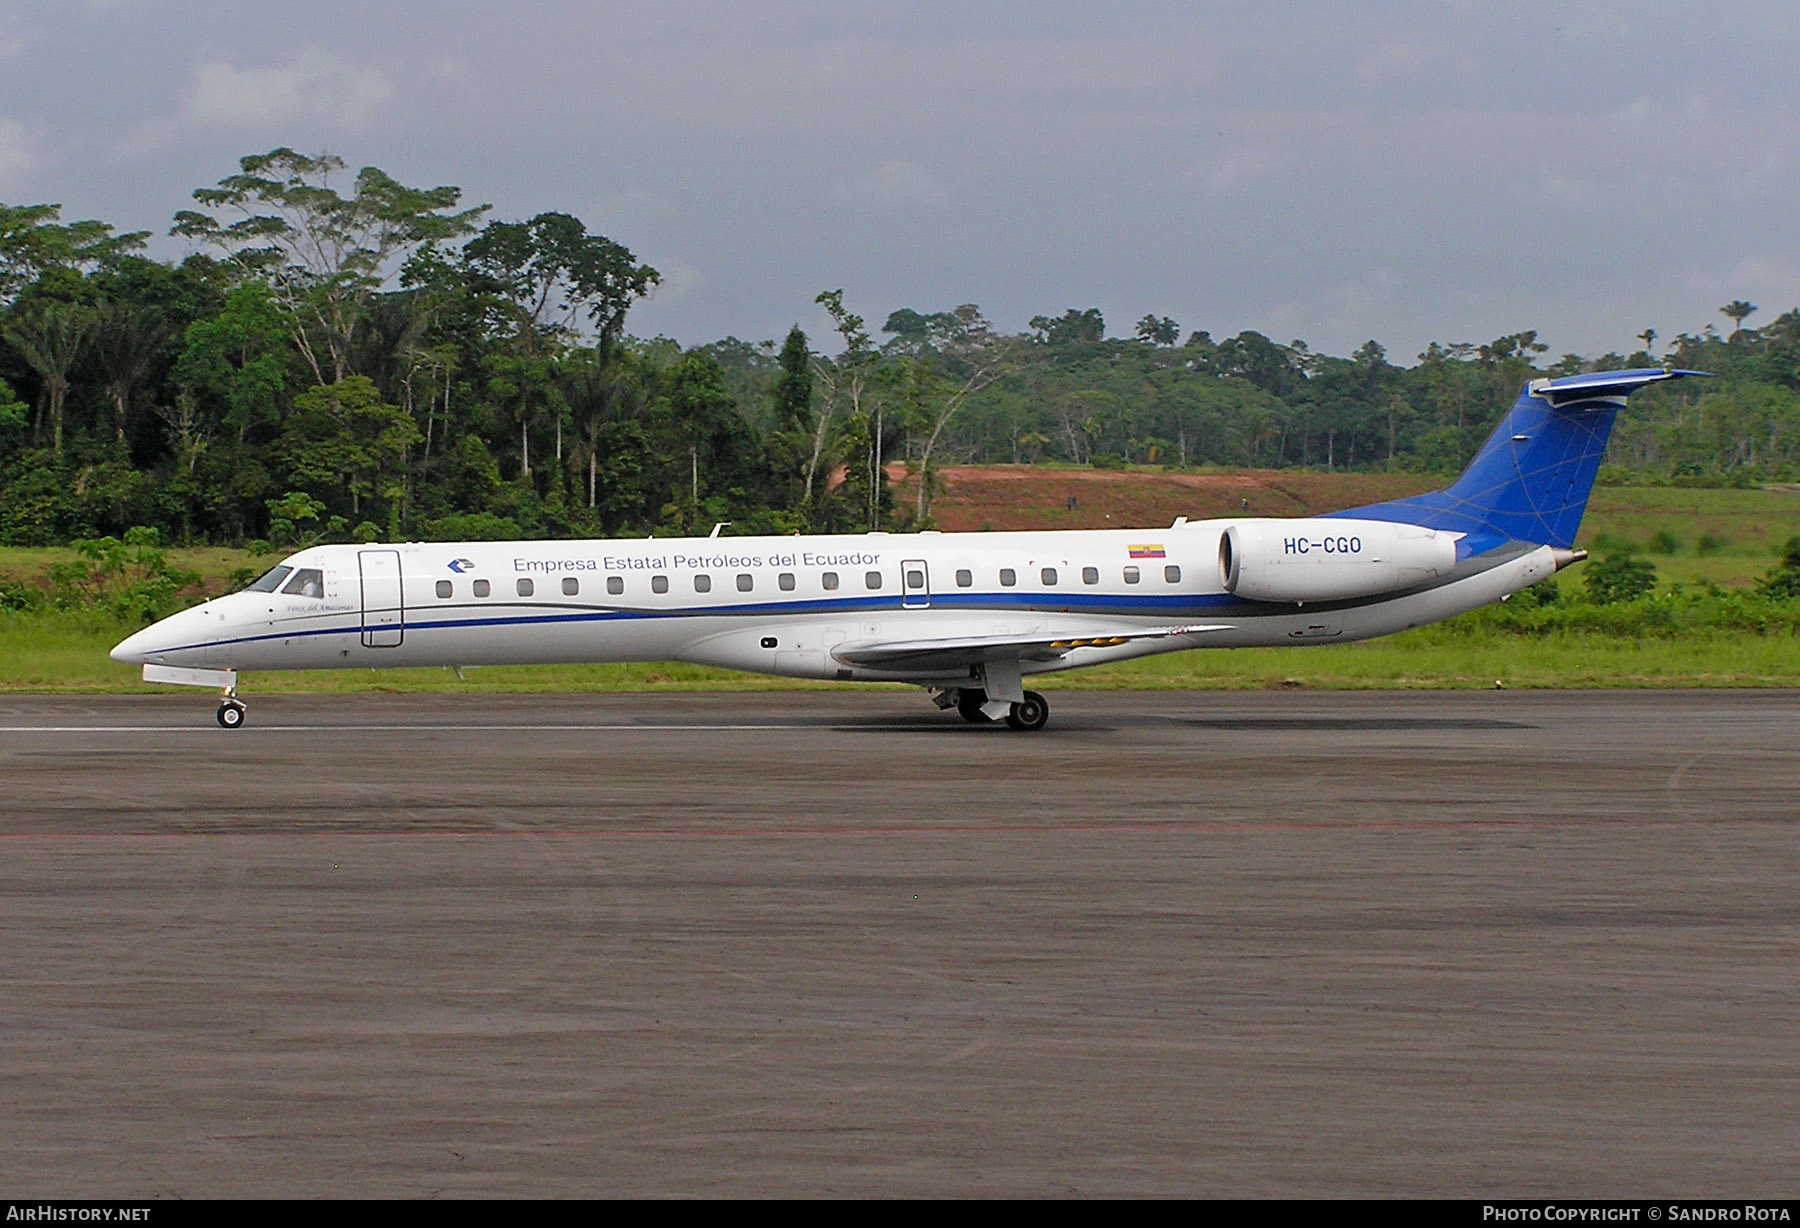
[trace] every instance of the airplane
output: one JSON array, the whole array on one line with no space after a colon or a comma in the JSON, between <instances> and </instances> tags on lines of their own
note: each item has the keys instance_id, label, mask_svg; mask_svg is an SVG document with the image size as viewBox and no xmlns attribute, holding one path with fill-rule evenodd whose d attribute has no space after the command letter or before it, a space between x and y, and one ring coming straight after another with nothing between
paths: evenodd
<instances>
[{"instance_id":1,"label":"airplane","mask_svg":"<svg viewBox=\"0 0 1800 1228\"><path fill-rule=\"evenodd\" d=\"M1023 682L1031 676L1189 648L1327 644L1374 637L1444 619L1506 597L1587 556L1572 546L1616 413L1635 389L1704 372L1651 368L1532 380L1456 482L1441 490L1309 518L1178 519L1165 529L730 537L401 544L311 546L287 557L248 587L175 614L124 639L110 656L142 667L145 681L220 688L219 725L239 729L247 712L236 691L239 670L680 661L795 678L912 683L973 724L1003 721L1014 730L1042 730L1050 705Z\"/></svg>"}]
</instances>

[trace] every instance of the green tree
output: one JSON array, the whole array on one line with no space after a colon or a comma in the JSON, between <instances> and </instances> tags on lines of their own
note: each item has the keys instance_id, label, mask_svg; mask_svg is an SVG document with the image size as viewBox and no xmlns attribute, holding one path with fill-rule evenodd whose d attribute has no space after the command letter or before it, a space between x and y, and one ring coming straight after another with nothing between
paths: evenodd
<instances>
[{"instance_id":1,"label":"green tree","mask_svg":"<svg viewBox=\"0 0 1800 1228\"><path fill-rule=\"evenodd\" d=\"M326 510L326 506L303 491L290 491L278 499L266 500L269 517L269 537L274 542L299 548L316 543L319 539L319 533L301 526L316 523Z\"/></svg>"},{"instance_id":2,"label":"green tree","mask_svg":"<svg viewBox=\"0 0 1800 1228\"><path fill-rule=\"evenodd\" d=\"M292 319L263 282L249 281L228 292L223 310L214 318L194 321L186 330L183 351L176 363L176 380L192 396L203 397L216 407L215 421L224 422L241 444L250 430L279 423L287 376L286 340L293 330Z\"/></svg>"},{"instance_id":3,"label":"green tree","mask_svg":"<svg viewBox=\"0 0 1800 1228\"><path fill-rule=\"evenodd\" d=\"M557 377L563 403L567 406L578 432L586 468L587 507L591 510L599 509L602 464L610 439L617 446L613 425L636 406L640 389L635 359L628 348L615 346L605 350L599 347L585 347L572 351L557 367Z\"/></svg>"},{"instance_id":4,"label":"green tree","mask_svg":"<svg viewBox=\"0 0 1800 1228\"><path fill-rule=\"evenodd\" d=\"M881 357L866 329L864 319L844 306L842 289L821 292L814 301L825 307L845 348L836 360L818 360L814 369L823 394L823 403L815 435L814 463L808 468L806 497L810 509L818 496L814 478L824 461L824 444L840 404L845 411L850 427L844 440L853 454L863 453L863 474L853 476L846 484L862 491L868 529L879 528L883 512L886 481L882 466L883 400L874 395Z\"/></svg>"},{"instance_id":5,"label":"green tree","mask_svg":"<svg viewBox=\"0 0 1800 1228\"><path fill-rule=\"evenodd\" d=\"M1153 314L1146 314L1136 325L1136 335L1141 342L1161 347L1173 347L1180 338L1180 329L1176 321L1169 317L1158 318Z\"/></svg>"},{"instance_id":6,"label":"green tree","mask_svg":"<svg viewBox=\"0 0 1800 1228\"><path fill-rule=\"evenodd\" d=\"M193 238L221 252L246 275L265 277L298 324L293 337L319 385L341 381L350 370L353 331L370 298L398 267L423 247L445 243L471 233L486 205L457 210L462 189L448 185L424 189L405 186L374 166L361 168L347 197L331 181L347 167L342 159L326 152L312 157L281 146L266 153L240 158L240 172L192 194L204 210L177 212L172 234Z\"/></svg>"},{"instance_id":7,"label":"green tree","mask_svg":"<svg viewBox=\"0 0 1800 1228\"><path fill-rule=\"evenodd\" d=\"M117 300L102 303L94 318L92 348L95 364L101 373L110 409L115 441L125 439L130 414L142 387L167 348L172 332L162 312L154 307Z\"/></svg>"},{"instance_id":8,"label":"green tree","mask_svg":"<svg viewBox=\"0 0 1800 1228\"><path fill-rule=\"evenodd\" d=\"M547 412L557 424L556 457L561 458L562 399L552 394L551 378L557 354L581 331L583 321L594 331L603 366L611 357L630 306L661 280L656 270L637 262L627 248L603 236L589 234L580 220L563 213L543 213L525 222L491 222L465 246L461 256L472 298L496 332L508 338L508 354L490 359L490 388L511 399L520 427L522 472L530 475L530 428Z\"/></svg>"},{"instance_id":9,"label":"green tree","mask_svg":"<svg viewBox=\"0 0 1800 1228\"><path fill-rule=\"evenodd\" d=\"M702 505L713 499L724 501L715 506L732 509L727 514L753 510L765 492L761 488L761 450L726 388L718 362L703 354L689 353L667 372L664 411L674 459L686 461L685 483L678 479L677 509L685 532L693 533L705 527L700 523Z\"/></svg>"},{"instance_id":10,"label":"green tree","mask_svg":"<svg viewBox=\"0 0 1800 1228\"><path fill-rule=\"evenodd\" d=\"M1628 549L1621 549L1588 563L1584 583L1588 597L1597 604L1611 604L1635 600L1654 591L1657 579L1655 566Z\"/></svg>"},{"instance_id":11,"label":"green tree","mask_svg":"<svg viewBox=\"0 0 1800 1228\"><path fill-rule=\"evenodd\" d=\"M496 308L513 331L564 336L576 332L584 319L603 343L613 342L621 335L628 308L660 282L660 273L638 261L627 248L603 236L590 234L579 220L567 214L546 211L525 222L491 222L463 247L463 261L474 276L474 290Z\"/></svg>"},{"instance_id":12,"label":"green tree","mask_svg":"<svg viewBox=\"0 0 1800 1228\"><path fill-rule=\"evenodd\" d=\"M927 327L914 353L902 360L909 424L920 434L919 479L914 521L919 528L928 525L934 476L932 457L952 417L967 404L970 398L998 380L1004 372L1003 352L999 339L977 305L967 304L926 317Z\"/></svg>"},{"instance_id":13,"label":"green tree","mask_svg":"<svg viewBox=\"0 0 1800 1228\"><path fill-rule=\"evenodd\" d=\"M1762 595L1783 600L1792 600L1800 597L1800 537L1790 537L1784 545L1779 564L1757 582L1756 589Z\"/></svg>"},{"instance_id":14,"label":"green tree","mask_svg":"<svg viewBox=\"0 0 1800 1228\"><path fill-rule=\"evenodd\" d=\"M91 333L91 319L83 309L59 303L47 303L22 318L16 318L5 326L4 332L7 339L39 377L42 388L38 424L34 426L34 440L40 438L42 420L47 417L51 425L53 454L61 460L64 440L64 405L70 389L69 374Z\"/></svg>"},{"instance_id":15,"label":"green tree","mask_svg":"<svg viewBox=\"0 0 1800 1228\"><path fill-rule=\"evenodd\" d=\"M17 449L24 441L28 426L29 408L17 399L13 390L4 380L0 378L0 458L5 458Z\"/></svg>"},{"instance_id":16,"label":"green tree","mask_svg":"<svg viewBox=\"0 0 1800 1228\"><path fill-rule=\"evenodd\" d=\"M11 304L20 292L52 268L89 270L141 248L149 232L114 233L112 225L91 219L64 224L59 221L61 210L59 203L15 206L0 204L0 305Z\"/></svg>"},{"instance_id":17,"label":"green tree","mask_svg":"<svg viewBox=\"0 0 1800 1228\"><path fill-rule=\"evenodd\" d=\"M1056 348L1097 344L1105 338L1105 324L1100 308L1082 310L1068 308L1061 317L1036 316L1031 319L1030 326L1039 341Z\"/></svg>"},{"instance_id":18,"label":"green tree","mask_svg":"<svg viewBox=\"0 0 1800 1228\"><path fill-rule=\"evenodd\" d=\"M293 490L317 497L329 507L343 507L342 498L347 495L349 517L360 518L385 512L390 538L399 538L400 502L405 490L405 451L422 437L415 421L400 408L382 401L374 383L365 376L351 376L335 384L315 386L296 398L275 453Z\"/></svg>"},{"instance_id":19,"label":"green tree","mask_svg":"<svg viewBox=\"0 0 1800 1228\"><path fill-rule=\"evenodd\" d=\"M124 531L124 540L111 536L73 541L77 559L52 566L50 576L55 602L69 608L104 607L125 621L148 623L176 612L179 590L200 583L200 573L172 566L160 544L158 531L151 526L134 526Z\"/></svg>"},{"instance_id":20,"label":"green tree","mask_svg":"<svg viewBox=\"0 0 1800 1228\"><path fill-rule=\"evenodd\" d=\"M810 523L810 494L824 442L814 406L814 379L811 350L805 332L796 324L789 329L777 362L779 369L771 394L775 426L770 438L771 464L781 486L783 504L800 518L803 527Z\"/></svg>"},{"instance_id":21,"label":"green tree","mask_svg":"<svg viewBox=\"0 0 1800 1228\"><path fill-rule=\"evenodd\" d=\"M1736 338L1742 329L1743 321L1757 310L1756 306L1744 300L1733 300L1718 310L1733 322L1732 338Z\"/></svg>"}]
</instances>

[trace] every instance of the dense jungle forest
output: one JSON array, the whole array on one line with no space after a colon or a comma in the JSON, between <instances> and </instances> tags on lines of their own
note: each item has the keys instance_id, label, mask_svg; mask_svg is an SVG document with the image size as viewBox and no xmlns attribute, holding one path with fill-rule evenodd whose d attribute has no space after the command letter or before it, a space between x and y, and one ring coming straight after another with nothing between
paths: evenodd
<instances>
[{"instance_id":1,"label":"dense jungle forest","mask_svg":"<svg viewBox=\"0 0 1800 1228\"><path fill-rule=\"evenodd\" d=\"M725 520L739 533L930 527L934 471L966 463L1282 467L1451 473L1465 461L1529 377L1664 363L1717 375L1639 396L1616 428L1604 481L1739 486L1800 478L1800 309L1750 328L1753 303L1726 303L1720 321L1665 339L1646 327L1632 353L1553 356L1530 329L1484 342L1436 341L1407 365L1372 340L1344 358L1250 332L1219 338L1149 312L1121 339L1093 307L1041 315L1020 335L998 333L975 304L895 307L873 328L838 288L817 296L834 327L825 335L683 346L629 334L628 313L661 279L625 246L561 212L500 221L452 187L409 188L378 169L282 148L250 157L171 220L193 252L176 264L144 255L149 236L96 220L65 221L57 204L0 205L0 545L46 545L152 527L166 544L700 533ZM897 463L924 477L899 498L889 478Z\"/></svg>"}]
</instances>

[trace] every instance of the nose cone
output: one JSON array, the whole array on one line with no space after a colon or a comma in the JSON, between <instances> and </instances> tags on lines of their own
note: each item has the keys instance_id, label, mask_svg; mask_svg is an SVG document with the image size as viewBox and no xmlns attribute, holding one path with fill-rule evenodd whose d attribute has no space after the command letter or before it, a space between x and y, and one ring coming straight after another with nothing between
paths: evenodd
<instances>
[{"instance_id":1,"label":"nose cone","mask_svg":"<svg viewBox=\"0 0 1800 1228\"><path fill-rule=\"evenodd\" d=\"M113 660L123 663L137 665L149 663L153 657L167 650L172 645L167 626L168 620L163 620L128 637L113 648L110 655Z\"/></svg>"},{"instance_id":2,"label":"nose cone","mask_svg":"<svg viewBox=\"0 0 1800 1228\"><path fill-rule=\"evenodd\" d=\"M188 664L203 640L201 621L205 605L175 614L129 636L112 649L110 655L113 660L128 664Z\"/></svg>"}]
</instances>

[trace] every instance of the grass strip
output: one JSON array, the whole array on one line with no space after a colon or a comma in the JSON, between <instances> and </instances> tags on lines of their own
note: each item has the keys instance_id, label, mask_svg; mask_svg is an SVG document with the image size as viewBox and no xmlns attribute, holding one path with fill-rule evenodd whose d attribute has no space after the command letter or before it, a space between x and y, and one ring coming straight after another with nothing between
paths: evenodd
<instances>
[{"instance_id":1,"label":"grass strip","mask_svg":"<svg viewBox=\"0 0 1800 1228\"><path fill-rule=\"evenodd\" d=\"M1496 625L1478 614L1374 641L1293 648L1197 649L1044 677L1033 683L1045 689L1246 689L1284 687L1327 689L1447 689L1507 687L1538 688L1800 686L1800 636L1784 625L1758 629L1695 627L1673 636L1580 629L1515 629ZM784 690L845 685L774 678L677 663L486 667L457 674L442 668L254 672L245 675L246 687L260 693L518 692ZM0 612L0 693L166 693L171 689L142 683L138 668L113 662L107 654L133 627L98 612L32 611Z\"/></svg>"}]
</instances>

